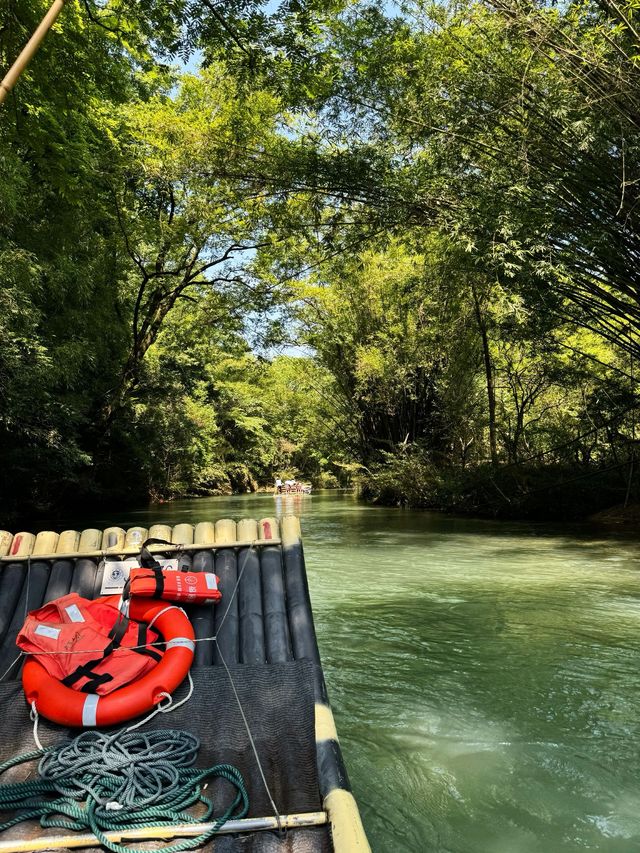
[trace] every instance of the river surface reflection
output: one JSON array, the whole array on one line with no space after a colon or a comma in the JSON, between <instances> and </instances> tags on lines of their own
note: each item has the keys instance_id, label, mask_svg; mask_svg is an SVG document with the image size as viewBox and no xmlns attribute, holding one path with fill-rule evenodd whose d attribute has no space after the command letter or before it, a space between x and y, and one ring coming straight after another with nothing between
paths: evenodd
<instances>
[{"instance_id":1,"label":"river surface reflection","mask_svg":"<svg viewBox=\"0 0 640 853\"><path fill-rule=\"evenodd\" d=\"M347 765L374 853L565 853L589 850L617 853L640 851L640 553L634 540L579 527L562 528L460 519L422 512L368 507L349 494L327 492L306 496L255 495L185 500L124 513L93 514L84 525L172 523L296 513L301 516L310 586L321 654Z\"/></svg>"}]
</instances>

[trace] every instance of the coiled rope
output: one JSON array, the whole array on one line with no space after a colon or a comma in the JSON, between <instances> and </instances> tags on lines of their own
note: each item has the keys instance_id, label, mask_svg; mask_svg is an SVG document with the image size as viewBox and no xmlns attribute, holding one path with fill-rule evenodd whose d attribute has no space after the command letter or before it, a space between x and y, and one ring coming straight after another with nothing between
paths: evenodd
<instances>
[{"instance_id":1,"label":"coiled rope","mask_svg":"<svg viewBox=\"0 0 640 853\"><path fill-rule=\"evenodd\" d=\"M222 654L218 640L219 635L226 620L241 583L250 556L260 541L255 539L247 548L241 567L221 620L214 635L202 638L196 638L194 642L213 642L217 645L221 660L227 673L258 768L262 782L277 820L279 831L283 832L280 814L267 781L257 749L230 670ZM183 841L162 849L162 853L175 853L198 846L212 836L229 818L239 819L245 816L248 810L248 798L242 777L237 769L229 765L219 765L207 771L211 776L219 774L238 787L239 794L235 801L223 816L216 820L211 831L196 838ZM42 826L57 826L62 828L81 829L89 828L100 839L102 844L116 853L147 853L146 849L119 845L109 841L100 830L87 820L83 809L81 822L52 823L48 812L31 812L17 819L0 825L0 832L24 820L40 817ZM195 819L188 815L178 814L176 819L168 819L159 824L157 820L147 823L134 823L126 813L123 819L123 824L114 823L112 814L104 824L103 831L120 829L157 826L180 822L204 822L210 819L213 806L205 797L200 800L212 808L205 815ZM34 759L43 754L38 736L38 717L36 705L31 708L31 718L34 723L34 738L40 751L26 754L0 765L0 775L9 768ZM150 715L134 725L112 736L116 738L145 724L152 716L172 710L190 699L193 691L193 683L189 675L190 689L187 697L172 706L158 707ZM12 785L0 785L0 811L19 807L4 805L6 792L12 795ZM10 670L25 653L21 651L15 660L0 678L2 682ZM243 810L234 816L232 811L239 803L240 796L243 803ZM28 558L27 575L27 585L29 582L30 558ZM40 652L33 655L51 655L57 652ZM224 774L222 770L229 771L234 778ZM69 814L68 812L58 810L58 814ZM145 648L144 646L133 646L132 649ZM77 807L74 800L69 806ZM51 789L47 789L44 793L52 793ZM27 606L25 606L25 619L27 614ZM26 601L29 599L27 587ZM50 752L51 747L43 751ZM94 732L86 734L98 735ZM82 734L75 740L80 740Z\"/></svg>"},{"instance_id":2,"label":"coiled rope","mask_svg":"<svg viewBox=\"0 0 640 853\"><path fill-rule=\"evenodd\" d=\"M204 769L194 767L200 745L199 739L187 731L169 729L147 732L122 730L109 735L98 731L86 731L64 745L19 755L0 765L0 774L12 768L39 758L39 779L0 785L0 812L19 812L0 826L0 833L21 822L39 818L41 826L92 832L103 846L116 853L142 853L146 848L126 846L112 842L104 835L108 831L166 826L183 823L213 822L212 826L199 836L181 840L163 848L161 853L175 853L200 846L212 837L227 820L244 818L248 810L248 796L241 773L233 765L223 764ZM237 791L234 800L221 816L213 818L214 803L203 794L206 783L215 778L225 778ZM186 810L199 805L205 807L204 813L195 816Z\"/></svg>"}]
</instances>

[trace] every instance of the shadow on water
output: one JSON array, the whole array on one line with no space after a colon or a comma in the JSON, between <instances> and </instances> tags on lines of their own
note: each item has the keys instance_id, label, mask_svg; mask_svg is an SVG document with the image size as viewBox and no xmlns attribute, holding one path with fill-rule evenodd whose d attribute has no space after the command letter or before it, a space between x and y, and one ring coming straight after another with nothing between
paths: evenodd
<instances>
[{"instance_id":1,"label":"shadow on water","mask_svg":"<svg viewBox=\"0 0 640 853\"><path fill-rule=\"evenodd\" d=\"M634 746L640 741L640 585L637 537L625 532L607 533L581 525L550 525L478 520L361 505L349 494L321 493L311 497L259 495L201 499L68 520L70 527L190 522L227 517L297 514L302 518L308 572L322 657L350 776L375 853L575 853L586 850L608 853L635 853L640 850L640 818L637 799L640 758Z\"/></svg>"}]
</instances>

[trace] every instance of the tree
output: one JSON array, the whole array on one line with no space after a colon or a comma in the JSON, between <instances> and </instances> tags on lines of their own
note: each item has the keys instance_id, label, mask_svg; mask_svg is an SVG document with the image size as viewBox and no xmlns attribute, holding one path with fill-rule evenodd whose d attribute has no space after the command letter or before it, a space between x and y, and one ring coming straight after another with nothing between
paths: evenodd
<instances>
[{"instance_id":1,"label":"tree","mask_svg":"<svg viewBox=\"0 0 640 853\"><path fill-rule=\"evenodd\" d=\"M46 505L53 495L72 495L90 467L95 418L100 400L106 392L124 345L123 325L113 307L118 305L118 285L123 269L117 249L116 222L110 199L110 184L117 173L118 151L113 137L115 107L133 95L130 58L122 51L114 51L107 34L89 32L77 7L71 4L0 114L0 193L4 202L0 213L0 267L3 334L0 339L1 390L0 441L2 460L0 486L5 508L26 503ZM6 66L43 12L43 3L5 5L1 12L0 62Z\"/></svg>"},{"instance_id":2,"label":"tree","mask_svg":"<svg viewBox=\"0 0 640 853\"><path fill-rule=\"evenodd\" d=\"M127 140L125 153L127 178L114 193L118 221L131 267L128 298L132 319L131 343L118 385L105 412L109 423L137 385L143 357L156 340L166 318L180 299L193 299L208 289L242 283L235 261L243 253L258 248L264 228L262 199L247 199L243 186L220 177L214 165L220 157L236 162L247 156L240 152L268 146L278 111L278 101L261 91L242 97L223 66L212 66L198 78L185 77L176 98L161 92L148 103L132 105L123 110Z\"/></svg>"}]
</instances>

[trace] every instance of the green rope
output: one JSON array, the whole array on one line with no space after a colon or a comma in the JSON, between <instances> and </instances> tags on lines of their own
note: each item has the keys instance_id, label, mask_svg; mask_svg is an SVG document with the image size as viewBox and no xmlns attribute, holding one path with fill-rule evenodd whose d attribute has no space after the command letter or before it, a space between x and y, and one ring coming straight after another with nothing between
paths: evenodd
<instances>
[{"instance_id":1,"label":"green rope","mask_svg":"<svg viewBox=\"0 0 640 853\"><path fill-rule=\"evenodd\" d=\"M208 840L231 818L242 819L248 812L248 797L241 773L231 765L223 764L204 769L194 767L200 745L198 738L188 732L177 730L160 730L147 733L122 731L109 735L96 731L84 732L71 741L60 746L23 754L0 765L0 775L9 769L39 758L39 779L0 785L0 812L19 812L0 825L0 833L21 822L38 818L42 826L92 832L101 844L115 853L142 853L146 848L125 846L109 841L105 834L109 831L213 822L211 827L199 836L181 840L163 848L161 853L175 853L200 846ZM214 805L202 792L204 783L214 778L225 778L238 792L227 810L217 818L212 818ZM195 817L186 810L199 804L205 807L204 813Z\"/></svg>"}]
</instances>

